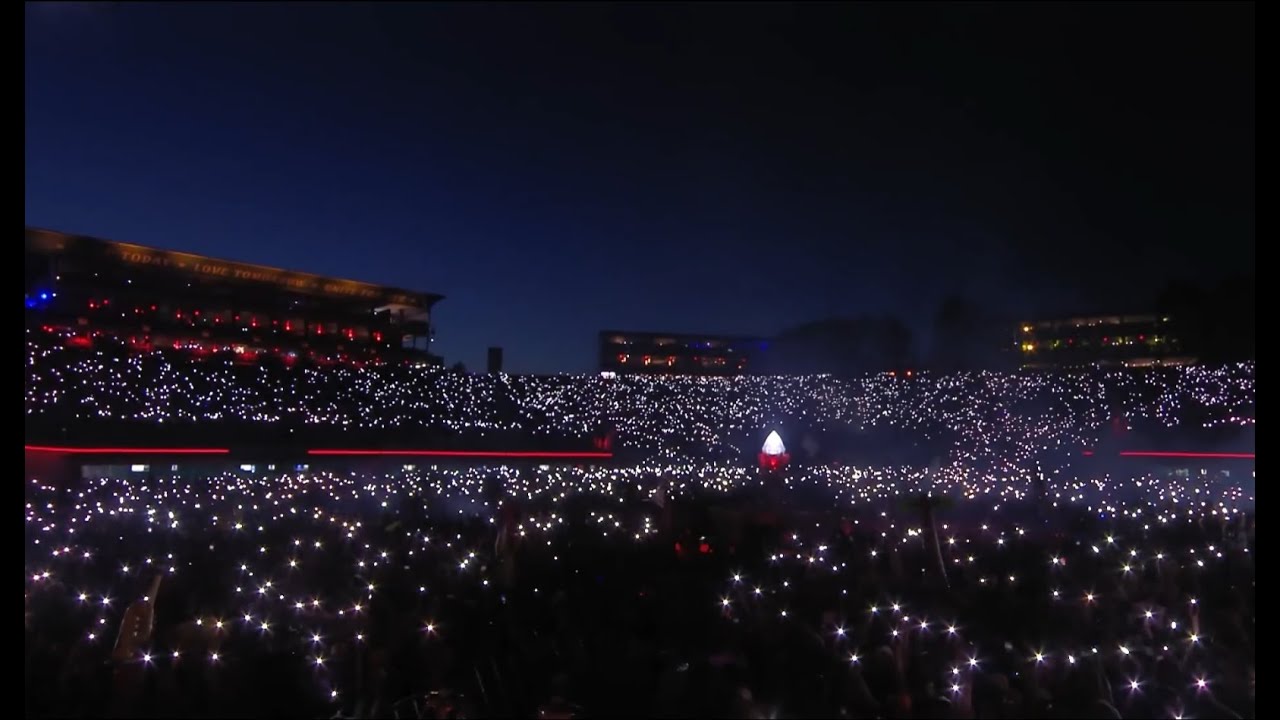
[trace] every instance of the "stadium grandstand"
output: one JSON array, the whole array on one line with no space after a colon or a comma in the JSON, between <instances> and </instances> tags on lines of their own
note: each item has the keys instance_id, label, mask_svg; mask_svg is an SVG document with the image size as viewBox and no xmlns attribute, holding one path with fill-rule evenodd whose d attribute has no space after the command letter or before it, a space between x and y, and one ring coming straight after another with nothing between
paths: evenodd
<instances>
[{"instance_id":1,"label":"stadium grandstand","mask_svg":"<svg viewBox=\"0 0 1280 720\"><path fill-rule=\"evenodd\" d=\"M430 352L432 308L443 296L317 275L28 227L25 234L25 298L27 327L64 330L68 345L89 349L105 337L116 337L139 352L167 346L199 357L226 352L245 364L269 357L286 363L398 361L439 362Z\"/></svg>"}]
</instances>

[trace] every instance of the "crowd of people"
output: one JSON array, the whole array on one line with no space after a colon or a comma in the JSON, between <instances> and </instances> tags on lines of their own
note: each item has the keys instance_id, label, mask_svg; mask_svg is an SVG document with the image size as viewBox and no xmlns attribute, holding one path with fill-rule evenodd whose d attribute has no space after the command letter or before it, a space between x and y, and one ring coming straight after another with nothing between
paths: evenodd
<instances>
[{"instance_id":1,"label":"crowd of people","mask_svg":"<svg viewBox=\"0 0 1280 720\"><path fill-rule=\"evenodd\" d=\"M1091 368L1051 373L964 373L905 377L888 373L852 378L827 376L765 377L624 376L609 378L596 374L541 376L466 374L410 365L310 368L195 361L180 351L81 350L66 347L57 334L31 330L28 335L25 405L28 421L56 424L129 422L131 430L236 424L256 433L268 429L380 433L441 431L457 436L516 433L585 440L603 432L614 432L620 446L670 460L738 456L759 446L762 428L784 428L791 438L808 433L900 432L948 452L1015 465L1057 448L1076 450L1094 445L1115 420L1136 430L1189 428L1199 432L1252 426L1254 415L1254 364L1140 370Z\"/></svg>"},{"instance_id":2,"label":"crowd of people","mask_svg":"<svg viewBox=\"0 0 1280 720\"><path fill-rule=\"evenodd\" d=\"M102 477L73 491L33 481L27 491L27 711L41 716L81 714L259 716L265 714L359 717L531 716L948 717L1231 717L1252 715L1254 586L1252 513L1238 510L1236 489L1152 478L1131 481L1153 486L1143 513L1097 514L1084 505L1105 502L1106 483L1090 484L1044 520L1029 501L965 502L930 517L911 504L873 498L823 513L789 502L734 502L761 479L706 470L699 486L658 493L664 477L690 477L677 467L642 470L530 469L404 470L383 475L328 474Z\"/></svg>"},{"instance_id":3,"label":"crowd of people","mask_svg":"<svg viewBox=\"0 0 1280 720\"><path fill-rule=\"evenodd\" d=\"M223 365L159 351L137 354L69 349L37 332L27 338L27 416L210 426L229 419L261 426L434 427L459 433L522 432L586 438L606 424L634 459L602 466L534 465L255 468L213 473L184 465L105 469L76 483L26 478L26 711L35 716L579 717L1250 717L1254 715L1255 519L1252 461L1186 469L1106 462L1081 455L1116 433L1153 430L1218 439L1253 428L1254 366L866 377L727 378L467 375L407 366L304 368ZM770 474L741 460L774 427L785 431L795 460ZM837 458L818 446L875 445L900 434L922 443L899 457Z\"/></svg>"}]
</instances>

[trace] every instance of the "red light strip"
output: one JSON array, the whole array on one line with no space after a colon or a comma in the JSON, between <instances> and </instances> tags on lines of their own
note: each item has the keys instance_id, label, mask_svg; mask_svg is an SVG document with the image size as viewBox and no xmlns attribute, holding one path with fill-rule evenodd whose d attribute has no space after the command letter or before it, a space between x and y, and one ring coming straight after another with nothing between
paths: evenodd
<instances>
[{"instance_id":1,"label":"red light strip","mask_svg":"<svg viewBox=\"0 0 1280 720\"><path fill-rule=\"evenodd\" d=\"M130 448L108 447L68 447L24 445L24 450L28 452L67 454L120 454L153 455L161 454L172 455L218 455L229 454L231 450L224 448Z\"/></svg>"},{"instance_id":2,"label":"red light strip","mask_svg":"<svg viewBox=\"0 0 1280 720\"><path fill-rule=\"evenodd\" d=\"M561 459L604 459L613 457L612 453L600 452L552 451L548 452L528 451L461 451L439 450L371 450L349 449L309 449L306 454L313 456L404 456L494 458ZM230 455L230 449L224 448L133 448L111 447L73 447L24 445L24 451L29 452L60 454L176 455Z\"/></svg>"},{"instance_id":3,"label":"red light strip","mask_svg":"<svg viewBox=\"0 0 1280 720\"><path fill-rule=\"evenodd\" d=\"M1220 459L1255 459L1254 453L1203 452L1183 452L1171 451L1167 452L1155 451L1123 451L1118 454L1123 457L1152 457L1175 458Z\"/></svg>"},{"instance_id":4,"label":"red light strip","mask_svg":"<svg viewBox=\"0 0 1280 720\"><path fill-rule=\"evenodd\" d=\"M1122 451L1117 454L1122 457L1182 458L1189 459L1255 459L1255 453L1204 452L1166 451ZM1094 456L1095 452L1091 450L1086 450L1081 453L1088 458Z\"/></svg>"},{"instance_id":5,"label":"red light strip","mask_svg":"<svg viewBox=\"0 0 1280 720\"><path fill-rule=\"evenodd\" d=\"M572 459L611 458L613 453L603 452L553 451L549 452L527 451L464 451L442 450L370 450L348 449L310 449L307 454L313 456L407 456L440 457L499 458L556 459Z\"/></svg>"}]
</instances>

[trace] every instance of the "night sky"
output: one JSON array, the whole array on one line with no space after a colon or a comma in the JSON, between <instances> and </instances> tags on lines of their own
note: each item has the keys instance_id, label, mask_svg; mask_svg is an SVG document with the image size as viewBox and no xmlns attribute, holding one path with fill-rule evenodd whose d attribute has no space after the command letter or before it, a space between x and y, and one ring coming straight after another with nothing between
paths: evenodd
<instances>
[{"instance_id":1,"label":"night sky","mask_svg":"<svg viewBox=\"0 0 1280 720\"><path fill-rule=\"evenodd\" d=\"M1207 281L1252 269L1255 250L1253 4L1151 4L650 5L32 4L26 5L26 224L439 293L436 352L481 369L487 345L504 346L510 372L582 371L594 367L596 332L605 328L771 334L794 324L836 315L893 312L917 329L922 344L939 299L957 292L1005 315L1149 309L1157 291L1175 276Z\"/></svg>"}]
</instances>

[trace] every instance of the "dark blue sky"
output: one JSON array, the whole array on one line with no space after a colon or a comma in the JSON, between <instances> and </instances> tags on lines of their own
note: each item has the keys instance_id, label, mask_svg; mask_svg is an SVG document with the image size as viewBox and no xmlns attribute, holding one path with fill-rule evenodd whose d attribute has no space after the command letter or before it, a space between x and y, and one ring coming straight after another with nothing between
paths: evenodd
<instances>
[{"instance_id":1,"label":"dark blue sky","mask_svg":"<svg viewBox=\"0 0 1280 720\"><path fill-rule=\"evenodd\" d=\"M596 331L606 328L769 334L793 324L836 314L893 311L924 333L940 297L957 291L1011 316L1089 309L1142 309L1171 276L1210 278L1252 268L1254 252L1254 9L1252 4L750 5L539 5L39 3L26 5L26 222L37 226L443 293L437 312L437 352L480 368L487 345L504 345L511 371L587 370L594 364Z\"/></svg>"}]
</instances>

